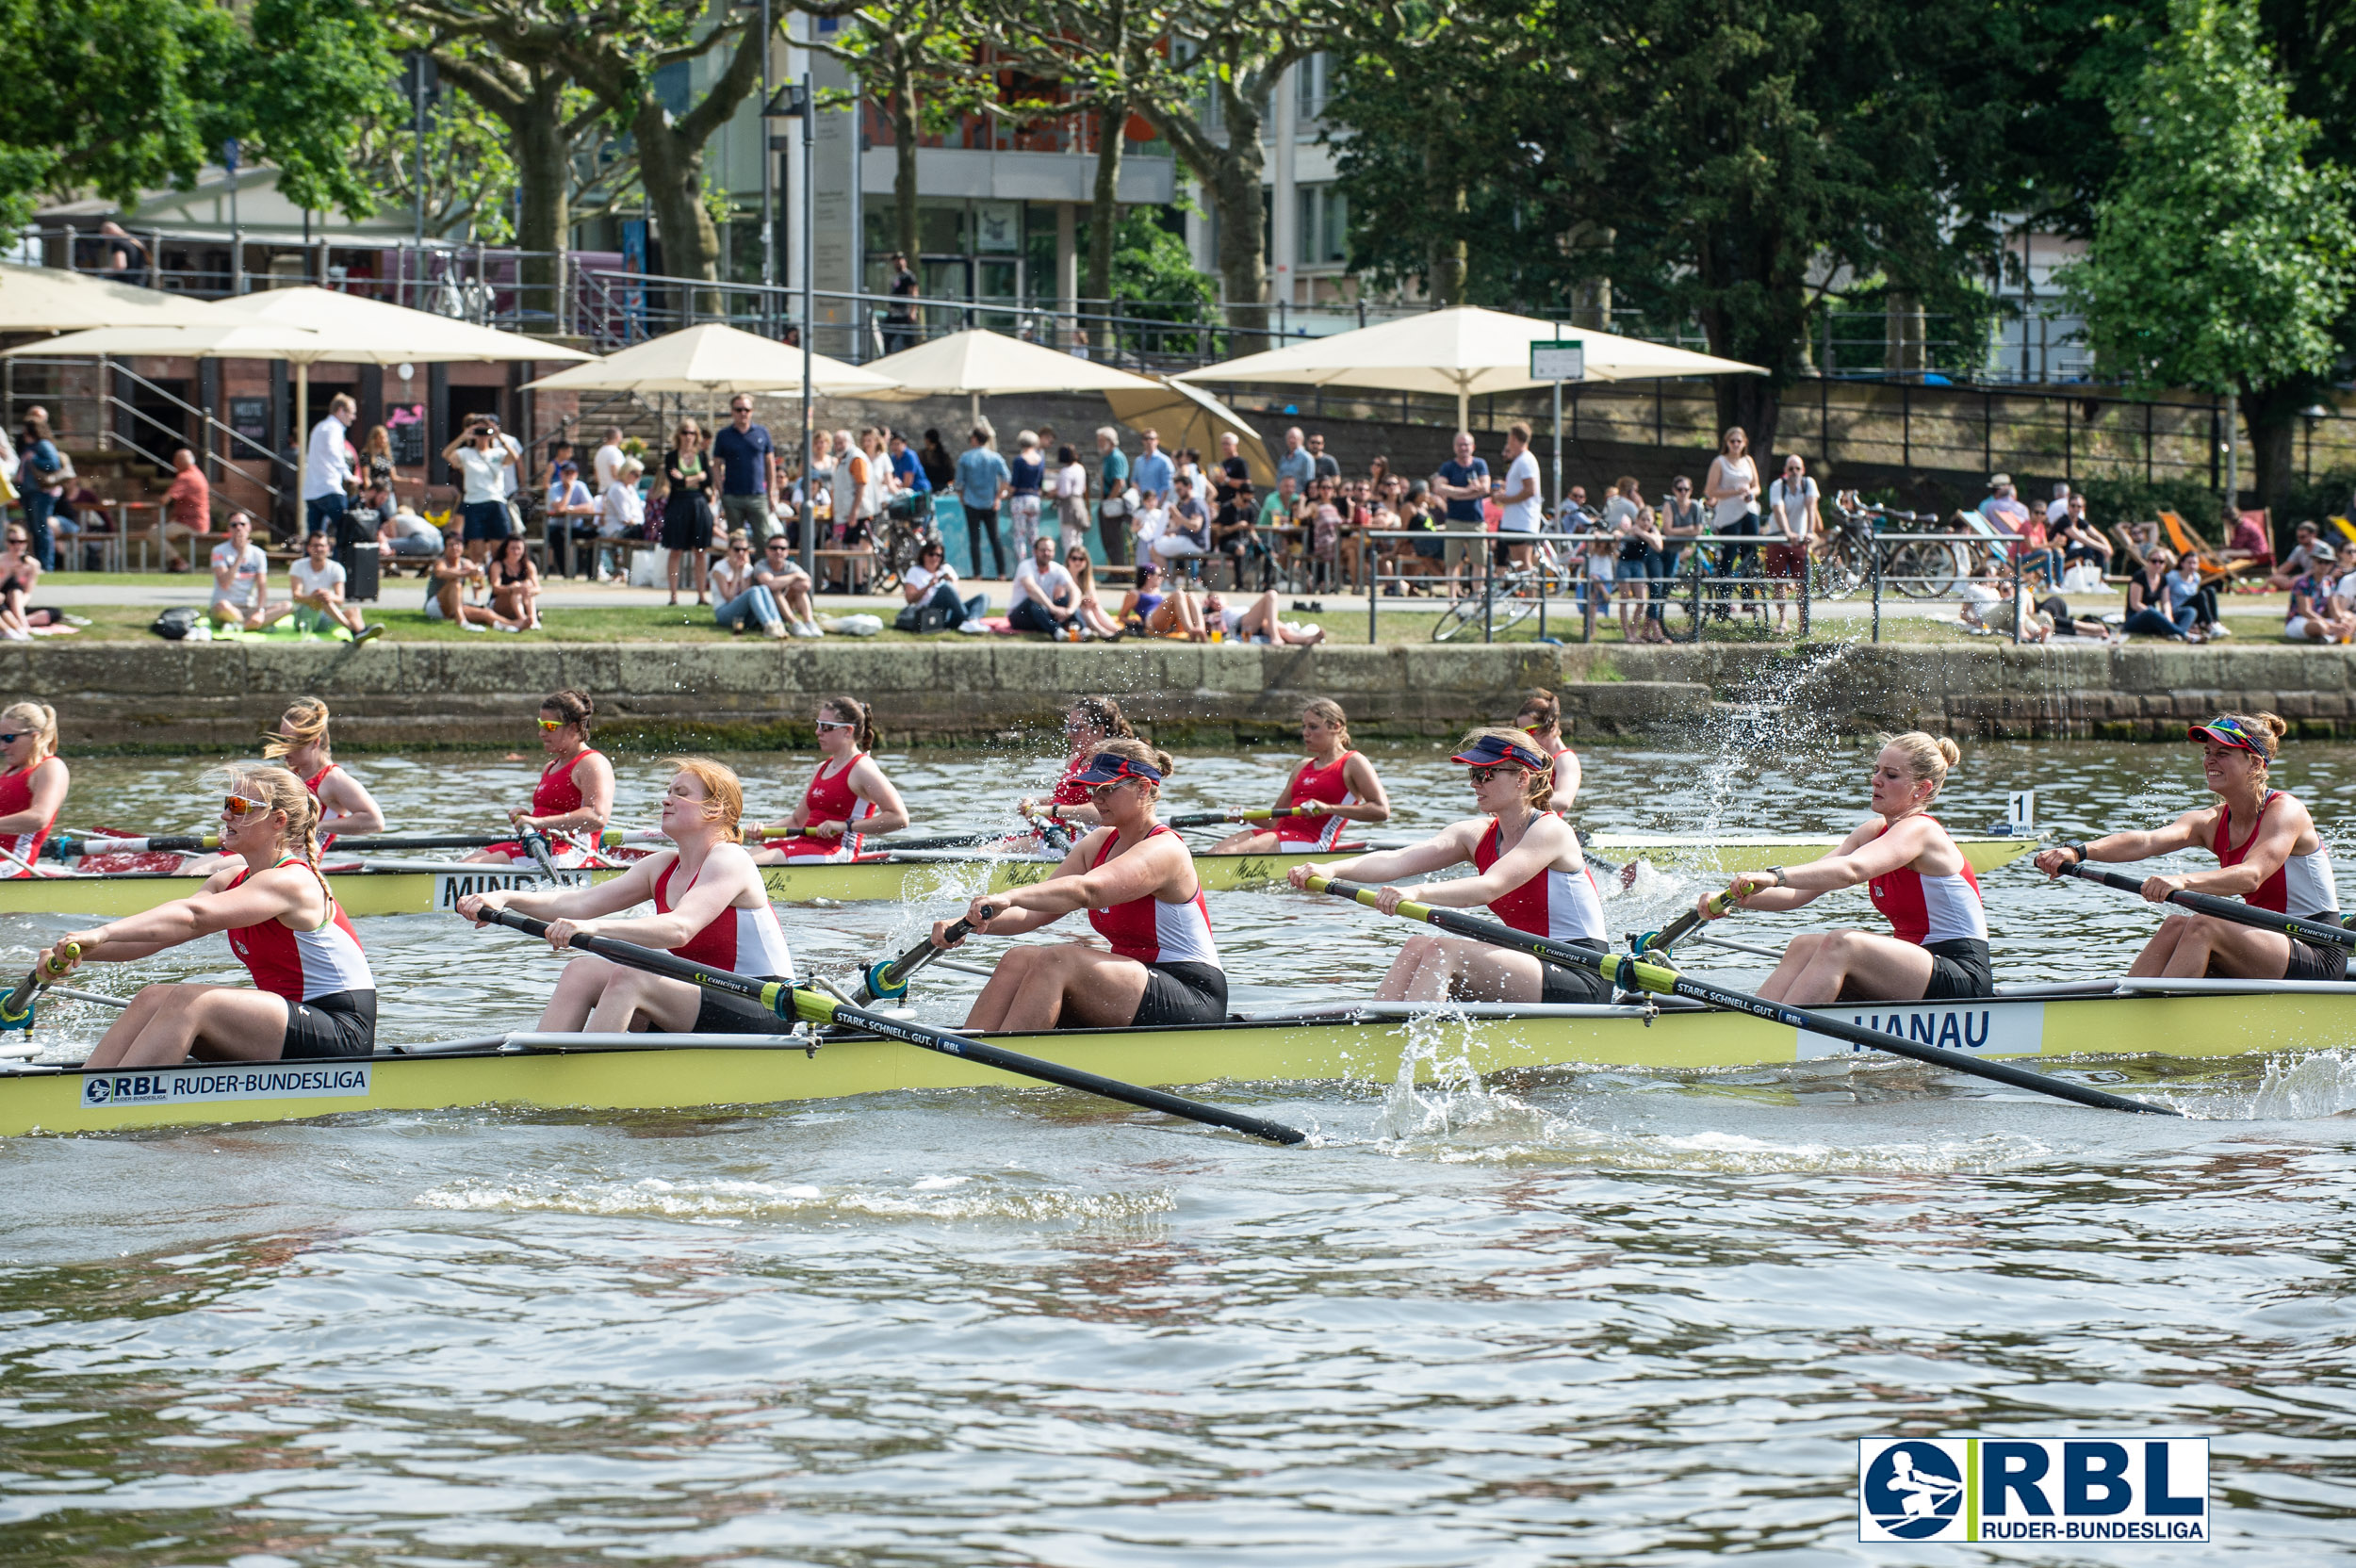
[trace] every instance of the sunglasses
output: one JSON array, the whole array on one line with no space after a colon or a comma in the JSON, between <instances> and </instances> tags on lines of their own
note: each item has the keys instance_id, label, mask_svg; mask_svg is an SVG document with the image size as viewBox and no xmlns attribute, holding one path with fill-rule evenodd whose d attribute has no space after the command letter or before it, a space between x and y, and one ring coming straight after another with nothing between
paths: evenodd
<instances>
[{"instance_id":1,"label":"sunglasses","mask_svg":"<svg viewBox=\"0 0 2356 1568\"><path fill-rule=\"evenodd\" d=\"M1130 778L1093 785L1088 792L1092 799L1100 799L1126 786L1145 782L1142 778Z\"/></svg>"},{"instance_id":2,"label":"sunglasses","mask_svg":"<svg viewBox=\"0 0 2356 1568\"><path fill-rule=\"evenodd\" d=\"M544 732L552 733L565 727L565 721L538 718L535 722Z\"/></svg>"},{"instance_id":3,"label":"sunglasses","mask_svg":"<svg viewBox=\"0 0 2356 1568\"><path fill-rule=\"evenodd\" d=\"M841 729L851 729L857 727L849 722L817 720L814 727L819 730Z\"/></svg>"},{"instance_id":4,"label":"sunglasses","mask_svg":"<svg viewBox=\"0 0 2356 1568\"><path fill-rule=\"evenodd\" d=\"M8 732L0 734L0 746L11 744L25 732Z\"/></svg>"},{"instance_id":5,"label":"sunglasses","mask_svg":"<svg viewBox=\"0 0 2356 1568\"><path fill-rule=\"evenodd\" d=\"M1477 787L1485 785L1509 770L1511 765L1502 763L1471 767L1466 771L1470 783ZM1517 768L1510 768L1515 773L1522 772Z\"/></svg>"},{"instance_id":6,"label":"sunglasses","mask_svg":"<svg viewBox=\"0 0 2356 1568\"><path fill-rule=\"evenodd\" d=\"M222 810L224 816L240 820L253 815L268 813L271 808L267 803L234 794L224 796Z\"/></svg>"}]
</instances>

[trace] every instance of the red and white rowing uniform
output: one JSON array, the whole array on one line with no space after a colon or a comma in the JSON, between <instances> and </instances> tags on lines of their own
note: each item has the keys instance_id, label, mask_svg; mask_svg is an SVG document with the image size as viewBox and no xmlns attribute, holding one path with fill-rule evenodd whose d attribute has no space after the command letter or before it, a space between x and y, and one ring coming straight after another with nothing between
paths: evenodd
<instances>
[{"instance_id":1,"label":"red and white rowing uniform","mask_svg":"<svg viewBox=\"0 0 2356 1568\"><path fill-rule=\"evenodd\" d=\"M1193 896L1175 904L1150 895L1087 912L1091 927L1107 941L1116 955L1148 964L1190 963L1221 967L1199 879ZM1099 868L1112 856L1119 835L1108 831L1089 869ZM1139 843L1171 830L1167 825L1158 824Z\"/></svg>"},{"instance_id":2,"label":"red and white rowing uniform","mask_svg":"<svg viewBox=\"0 0 2356 1568\"><path fill-rule=\"evenodd\" d=\"M232 951L249 971L257 988L280 996L289 1004L310 1003L340 992L374 992L373 977L360 942L346 915L329 892L329 915L319 928L306 932L293 930L275 918L226 931ZM319 874L306 861L290 857L277 865L299 865L315 875ZM251 869L241 871L227 888L239 887L251 874Z\"/></svg>"},{"instance_id":3,"label":"red and white rowing uniform","mask_svg":"<svg viewBox=\"0 0 2356 1568\"><path fill-rule=\"evenodd\" d=\"M1357 804L1357 798L1344 776L1350 760L1360 754L1348 750L1328 766L1304 761L1290 782L1283 804L1288 807ZM1306 844L1320 850L1332 850L1350 820L1337 815L1275 818L1274 826L1280 844Z\"/></svg>"},{"instance_id":4,"label":"red and white rowing uniform","mask_svg":"<svg viewBox=\"0 0 2356 1568\"><path fill-rule=\"evenodd\" d=\"M675 956L708 967L755 977L792 981L794 972L788 944L773 906L765 899L755 908L730 906L722 910L717 917L682 944L669 950ZM667 914L674 906L668 886L679 866L676 860L657 876L654 898L657 914Z\"/></svg>"},{"instance_id":5,"label":"red and white rowing uniform","mask_svg":"<svg viewBox=\"0 0 2356 1568\"><path fill-rule=\"evenodd\" d=\"M0 816L27 810L32 805L32 779L41 768L54 764L62 766L55 757L45 757L23 769L0 775ZM55 822L55 812L34 831L0 835L0 847L30 867L44 843ZM0 878L24 878L33 873L8 865L0 871Z\"/></svg>"},{"instance_id":6,"label":"red and white rowing uniform","mask_svg":"<svg viewBox=\"0 0 2356 1568\"><path fill-rule=\"evenodd\" d=\"M2330 852L2318 837L2318 848L2305 855L2294 854L2243 900L2250 906L2303 919L2338 916L2338 901ZM2262 826L2266 812L2278 798L2289 798L2283 791L2268 791L2261 804L2258 819L2237 847L2232 844L2231 806L2220 808L2218 825L2210 847L2223 868L2240 864Z\"/></svg>"},{"instance_id":7,"label":"red and white rowing uniform","mask_svg":"<svg viewBox=\"0 0 2356 1568\"><path fill-rule=\"evenodd\" d=\"M1087 770L1092 759L1092 753L1075 753L1071 759L1051 797L1051 806L1067 807L1089 804L1092 798L1091 787L1077 781L1077 776Z\"/></svg>"},{"instance_id":8,"label":"red and white rowing uniform","mask_svg":"<svg viewBox=\"0 0 2356 1568\"><path fill-rule=\"evenodd\" d=\"M589 757L602 755L589 746L568 759L546 764L534 790L530 815L538 818L562 815L581 809L584 803L583 793L572 776L579 765ZM583 863L582 855L566 844L551 839L551 853L560 865ZM489 853L502 853L511 860L527 858L528 852L518 841L489 846Z\"/></svg>"},{"instance_id":9,"label":"red and white rowing uniform","mask_svg":"<svg viewBox=\"0 0 2356 1568\"><path fill-rule=\"evenodd\" d=\"M1488 905L1490 911L1508 926L1538 936L1610 946L1598 892L1582 859L1575 873L1550 867ZM1501 825L1494 819L1476 844L1473 858L1477 873L1485 874L1500 857Z\"/></svg>"},{"instance_id":10,"label":"red and white rowing uniform","mask_svg":"<svg viewBox=\"0 0 2356 1568\"><path fill-rule=\"evenodd\" d=\"M858 751L831 776L823 760L805 791L805 832L778 843L790 863L805 863L858 858L865 836L851 825L877 815L878 806L855 794L850 783L850 774L869 754ZM809 835L807 828L823 822L843 822L847 825L840 840Z\"/></svg>"},{"instance_id":11,"label":"red and white rowing uniform","mask_svg":"<svg viewBox=\"0 0 2356 1568\"><path fill-rule=\"evenodd\" d=\"M1869 898L1877 911L1890 921L1896 939L1925 947L1963 939L1985 942L1988 935L1977 879L1967 860L1959 874L1929 876L1907 867L1885 873L1869 881ZM1874 836L1877 840L1889 827L1887 821Z\"/></svg>"},{"instance_id":12,"label":"red and white rowing uniform","mask_svg":"<svg viewBox=\"0 0 2356 1568\"><path fill-rule=\"evenodd\" d=\"M313 775L303 780L304 789L316 798L319 792L319 786L329 774L337 770L339 765L330 761Z\"/></svg>"}]
</instances>

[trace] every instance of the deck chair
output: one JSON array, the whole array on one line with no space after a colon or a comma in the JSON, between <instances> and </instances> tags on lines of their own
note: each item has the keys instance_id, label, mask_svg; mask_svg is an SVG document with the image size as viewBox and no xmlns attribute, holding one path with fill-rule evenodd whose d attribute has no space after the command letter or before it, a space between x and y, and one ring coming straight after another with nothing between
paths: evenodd
<instances>
[{"instance_id":1,"label":"deck chair","mask_svg":"<svg viewBox=\"0 0 2356 1568\"><path fill-rule=\"evenodd\" d=\"M2181 558L2190 558L2196 561L2204 585L2231 577L2231 568L2221 556L2211 550L2178 514L2164 509L2157 513L2161 527L2169 547Z\"/></svg>"},{"instance_id":2,"label":"deck chair","mask_svg":"<svg viewBox=\"0 0 2356 1568\"><path fill-rule=\"evenodd\" d=\"M2329 525L2337 531L2344 541L2356 541L2356 523L2345 516L2333 516L2327 519Z\"/></svg>"}]
</instances>

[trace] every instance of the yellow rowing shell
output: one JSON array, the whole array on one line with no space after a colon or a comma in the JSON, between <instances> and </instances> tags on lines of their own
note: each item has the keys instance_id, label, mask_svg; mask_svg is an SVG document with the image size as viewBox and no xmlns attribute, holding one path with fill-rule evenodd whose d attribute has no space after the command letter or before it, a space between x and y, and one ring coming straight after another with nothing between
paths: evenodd
<instances>
[{"instance_id":1,"label":"yellow rowing shell","mask_svg":"<svg viewBox=\"0 0 2356 1568\"><path fill-rule=\"evenodd\" d=\"M1582 834L1582 841L1593 855L1614 861L1644 859L1658 866L1731 873L1802 863L1833 853L1842 835L1739 837L1603 834L1593 837ZM2043 841L2036 835L1955 839L1976 874L1986 874L2038 848Z\"/></svg>"},{"instance_id":2,"label":"yellow rowing shell","mask_svg":"<svg viewBox=\"0 0 2356 1568\"><path fill-rule=\"evenodd\" d=\"M848 902L965 897L1030 885L1052 874L1057 862L1050 859L975 859L898 860L763 867L772 900L779 903ZM331 888L347 913L357 917L450 911L460 896L496 890L545 890L547 880L531 867L412 864L330 873ZM203 878L166 874L123 873L74 877L0 880L0 913L50 914L120 918L200 890ZM1203 887L1214 890L1252 890L1278 884L1292 865L1346 858L1342 854L1198 855L1194 860ZM569 882L608 880L618 871L567 872Z\"/></svg>"},{"instance_id":3,"label":"yellow rowing shell","mask_svg":"<svg viewBox=\"0 0 2356 1568\"><path fill-rule=\"evenodd\" d=\"M357 1059L101 1071L47 1068L0 1069L0 1135L108 1132L158 1126L273 1121L371 1111L416 1112L502 1107L596 1112L753 1107L889 1092L1039 1086L966 1059L867 1037L820 1037L814 1052L782 1037L511 1036L474 1046ZM1857 1054L1845 1044L1770 1021L1669 1002L1659 1009L1608 1004L1454 1019L1291 1019L1153 1030L1120 1029L987 1037L1027 1053L1138 1085L1252 1084L1266 1088L1219 1098L1267 1100L1289 1084L1394 1081L1407 1061L1418 1079L1431 1079L1435 1059L1484 1073L1568 1067L1697 1070L1775 1067ZM2188 994L2084 995L2080 987L1992 1001L1839 1007L1826 1014L1986 1057L2042 1057L2049 1071L2072 1055L2130 1058L2099 1070L2105 1086L2133 1092L2148 1074L2134 1058L2220 1056L2328 1047L2356 1030L2356 986L2254 992L2210 981L2215 989Z\"/></svg>"}]
</instances>

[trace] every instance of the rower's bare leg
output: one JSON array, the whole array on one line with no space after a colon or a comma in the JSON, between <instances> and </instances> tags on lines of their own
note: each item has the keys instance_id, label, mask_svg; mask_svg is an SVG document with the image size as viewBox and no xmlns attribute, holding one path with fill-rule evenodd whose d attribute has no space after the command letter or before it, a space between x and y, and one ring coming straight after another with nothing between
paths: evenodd
<instances>
[{"instance_id":1,"label":"rower's bare leg","mask_svg":"<svg viewBox=\"0 0 2356 1568\"><path fill-rule=\"evenodd\" d=\"M1053 946L1025 945L1007 949L969 1015L965 1027L982 1030L1047 1030L1060 1027L1118 1026L1131 1023L1145 992L1149 972L1141 963L1095 949L1068 944Z\"/></svg>"},{"instance_id":2,"label":"rower's bare leg","mask_svg":"<svg viewBox=\"0 0 2356 1568\"><path fill-rule=\"evenodd\" d=\"M2201 915L2187 916L2166 967L2159 972L2168 977L2199 977L2211 974L2221 978L2277 980L2286 975L2290 956L2290 939L2277 932L2260 930Z\"/></svg>"},{"instance_id":3,"label":"rower's bare leg","mask_svg":"<svg viewBox=\"0 0 2356 1568\"><path fill-rule=\"evenodd\" d=\"M1918 1001L1925 994L1933 971L1931 954L1918 945L1873 933L1842 930L1794 938L1776 970L1758 992L1764 998L1799 1006L1825 1005L1840 1000L1847 988L1855 1000Z\"/></svg>"},{"instance_id":4,"label":"rower's bare leg","mask_svg":"<svg viewBox=\"0 0 2356 1568\"><path fill-rule=\"evenodd\" d=\"M2172 914L2166 917L2131 965L2128 972L2131 977L2156 977L2168 973L2178 943L2192 921L2200 917L2182 914Z\"/></svg>"},{"instance_id":5,"label":"rower's bare leg","mask_svg":"<svg viewBox=\"0 0 2356 1568\"><path fill-rule=\"evenodd\" d=\"M1407 939L1377 993L1377 1000L1427 1002L1454 1001L1536 1003L1543 995L1543 967L1536 957L1472 941L1420 934Z\"/></svg>"},{"instance_id":6,"label":"rower's bare leg","mask_svg":"<svg viewBox=\"0 0 2356 1568\"><path fill-rule=\"evenodd\" d=\"M1280 841L1275 831L1246 828L1229 836L1216 844L1209 853L1223 855L1273 853L1279 846Z\"/></svg>"},{"instance_id":7,"label":"rower's bare leg","mask_svg":"<svg viewBox=\"0 0 2356 1568\"><path fill-rule=\"evenodd\" d=\"M545 1033L575 1033L583 1030L611 976L617 972L619 967L597 956L583 954L572 957L564 970L539 1021L538 1029Z\"/></svg>"},{"instance_id":8,"label":"rower's bare leg","mask_svg":"<svg viewBox=\"0 0 2356 1568\"><path fill-rule=\"evenodd\" d=\"M668 1033L691 1032L701 1007L701 989L691 983L618 966L609 966L613 971L587 1021L587 1032L601 1033L648 1030Z\"/></svg>"},{"instance_id":9,"label":"rower's bare leg","mask_svg":"<svg viewBox=\"0 0 2356 1568\"><path fill-rule=\"evenodd\" d=\"M225 987L192 985L157 985L145 988L109 1029L86 1065L95 1068L178 1066L192 1054L204 1060L274 1061L283 1055L287 1017L287 1003L273 993Z\"/></svg>"}]
</instances>

